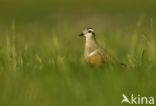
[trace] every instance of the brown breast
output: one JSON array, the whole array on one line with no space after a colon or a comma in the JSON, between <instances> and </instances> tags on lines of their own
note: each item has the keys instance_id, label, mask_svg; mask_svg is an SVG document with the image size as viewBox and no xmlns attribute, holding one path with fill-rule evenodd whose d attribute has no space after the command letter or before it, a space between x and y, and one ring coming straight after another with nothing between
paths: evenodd
<instances>
[{"instance_id":1,"label":"brown breast","mask_svg":"<svg viewBox=\"0 0 156 106\"><path fill-rule=\"evenodd\" d=\"M107 63L108 60L108 56L105 55L100 53L99 51L94 51L96 52L89 54L91 55L86 56L86 59L88 63L95 65L101 65Z\"/></svg>"}]
</instances>

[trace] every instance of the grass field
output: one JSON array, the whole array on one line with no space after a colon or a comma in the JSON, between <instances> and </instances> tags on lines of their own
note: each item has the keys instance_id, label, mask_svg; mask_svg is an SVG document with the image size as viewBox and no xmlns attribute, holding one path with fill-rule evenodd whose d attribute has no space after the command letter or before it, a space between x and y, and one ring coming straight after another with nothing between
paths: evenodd
<instances>
[{"instance_id":1,"label":"grass field","mask_svg":"<svg viewBox=\"0 0 156 106\"><path fill-rule=\"evenodd\" d=\"M59 10L60 14L49 15L40 18L32 17L32 13L29 14L29 10L23 14L30 15L31 19L24 16L20 16L21 12L17 11L18 16L0 19L1 24L0 25L0 106L115 106L128 105L126 104L121 104L122 94L129 96L132 94L150 97L151 96L156 97L156 87L155 83L156 79L156 52L155 25L156 19L147 15L124 15L112 13L110 14L100 14L98 9L103 10L99 7L94 13L86 16L82 11L78 14L72 12L67 14L64 13ZM123 62L127 64L127 67L122 67L111 65L104 67L94 67L87 64L83 58L83 52L85 40L77 35L87 26L93 27L97 33L97 39L101 45L107 49L113 55ZM25 6L22 11L26 11ZM37 16L40 16L39 11ZM4 10L2 14L6 13ZM67 6L65 11L68 10Z\"/></svg>"}]
</instances>

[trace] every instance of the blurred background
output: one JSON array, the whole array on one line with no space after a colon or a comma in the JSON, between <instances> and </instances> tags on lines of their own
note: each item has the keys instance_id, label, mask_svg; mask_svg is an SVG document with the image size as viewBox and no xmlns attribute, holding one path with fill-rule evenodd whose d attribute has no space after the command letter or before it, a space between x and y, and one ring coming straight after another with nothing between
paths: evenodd
<instances>
[{"instance_id":1,"label":"blurred background","mask_svg":"<svg viewBox=\"0 0 156 106\"><path fill-rule=\"evenodd\" d=\"M148 34L151 30L155 31L153 26L151 26L155 24L155 16L156 18L155 11L156 7L155 6L156 2L152 0L145 1L139 0L120 0L116 1L112 0L96 0L98 1L90 0L84 0L86 1L78 0L75 1L71 0L26 0L28 1L22 0L0 0L0 28L1 28L0 32L0 36L5 36L7 31L9 31L13 21L15 21L16 30L17 34L15 35L24 35L28 37L30 36L36 38L44 37L51 35L51 33L59 33L58 36L63 34L77 36L76 34L79 34L81 30L87 27L91 27L95 28L98 34L104 33L107 35L117 35L115 34L124 35L132 35L137 29L142 34ZM39 35L41 37L35 37Z\"/></svg>"},{"instance_id":2,"label":"blurred background","mask_svg":"<svg viewBox=\"0 0 156 106\"><path fill-rule=\"evenodd\" d=\"M140 17L141 15L151 17L155 17L155 1L151 0L146 1L138 0L120 0L116 1L112 0L96 0L98 1L90 0L84 0L86 1L78 0L76 1L70 0L26 0L28 1L23 0L1 0L0 3L0 15L1 15L0 19L4 22L8 22L8 23L13 19L15 19L19 24L36 22L37 21L39 22L48 20L47 24L54 25L56 24L65 22L70 21L77 22L75 21L83 20L87 18L96 18L104 16L116 16L120 17L124 16L130 20L132 20L136 18L136 17ZM108 21L106 20L102 19L104 20L102 21Z\"/></svg>"},{"instance_id":3,"label":"blurred background","mask_svg":"<svg viewBox=\"0 0 156 106\"><path fill-rule=\"evenodd\" d=\"M110 32L115 31L115 33L119 33L120 32L125 34L130 32L128 31L134 31L136 25L141 24L140 26L144 28L149 28L150 24L154 24L155 22L155 11L156 7L155 6L156 2L152 0L145 1L139 0L120 0L116 1L112 0L96 0L98 1L90 0L84 0L86 1L78 0L75 1L71 0L26 0L28 1L22 0L0 0L0 21L1 33L5 30L2 29L10 30L8 26L11 26L13 19L15 22L16 26L16 30L20 30L18 31L21 32L25 30L26 32L30 32L31 31L26 31L33 28L37 34L42 32L43 30L43 33L53 30L60 32L66 33L72 31L76 31L76 33L78 33L84 28L89 26L95 28L99 33L104 32ZM37 29L39 28L40 30Z\"/></svg>"},{"instance_id":4,"label":"blurred background","mask_svg":"<svg viewBox=\"0 0 156 106\"><path fill-rule=\"evenodd\" d=\"M156 28L155 26L156 22L156 1L152 0L82 0L0 0L0 106L108 106L121 105L122 94L124 93L129 96L133 93L137 96L137 94L148 97L151 96L156 97L156 88L155 84L156 78L156 54L155 56L156 50L155 46L156 44L155 34ZM121 68L112 66L104 68L99 68L91 67L85 63L83 59L84 39L79 37L78 36L85 27L91 27L95 29L97 39L102 46L106 48L116 57L131 66L127 68Z\"/></svg>"}]
</instances>

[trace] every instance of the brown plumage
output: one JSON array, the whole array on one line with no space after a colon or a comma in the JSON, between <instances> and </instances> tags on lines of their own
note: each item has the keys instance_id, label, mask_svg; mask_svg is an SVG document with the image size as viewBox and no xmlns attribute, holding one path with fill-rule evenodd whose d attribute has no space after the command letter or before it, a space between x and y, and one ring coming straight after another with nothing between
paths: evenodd
<instances>
[{"instance_id":1,"label":"brown plumage","mask_svg":"<svg viewBox=\"0 0 156 106\"><path fill-rule=\"evenodd\" d=\"M88 28L84 30L80 36L85 36L86 38L85 47L85 51L84 56L86 61L91 64L94 65L99 66L109 63L113 63L122 64L116 60L109 52L100 46L97 42L95 37L95 33L93 29L92 28Z\"/></svg>"}]
</instances>

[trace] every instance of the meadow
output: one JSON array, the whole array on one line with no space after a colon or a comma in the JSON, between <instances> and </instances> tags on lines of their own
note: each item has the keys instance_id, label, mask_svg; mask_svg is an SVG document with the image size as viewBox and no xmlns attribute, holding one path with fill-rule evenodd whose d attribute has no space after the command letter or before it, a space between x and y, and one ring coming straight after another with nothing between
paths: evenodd
<instances>
[{"instance_id":1,"label":"meadow","mask_svg":"<svg viewBox=\"0 0 156 106\"><path fill-rule=\"evenodd\" d=\"M49 9L49 5L42 13L38 12L33 18L33 11L31 14L30 10L24 10L28 6L23 5L23 13L19 11L14 12L15 16L11 17L13 10L7 10L3 11L3 15L0 19L1 24L0 27L0 106L113 106L130 105L128 104L121 104L122 94L126 94L129 98L131 94L145 96L149 97L152 96L156 98L156 87L155 83L156 79L156 54L155 23L156 21L155 16L151 16L147 14L128 14L117 13L113 7L106 9L112 11L102 12L104 8L100 7L90 15L88 10L84 11L80 10L76 15L71 9L70 13L63 13L72 7L65 7L66 10L59 10L55 7L53 7L58 13L52 11L52 15L48 10L48 15L45 16L45 11ZM84 28L89 26L92 27L96 30L96 37L100 44L119 60L127 64L127 67L120 67L113 65L109 65L105 67L94 67L87 64L84 60L83 56L85 39L78 36ZM10 11L10 15L5 15L4 13ZM33 9L35 12L37 7ZM29 18L25 16L29 14ZM42 4L36 6L42 6ZM44 7L46 7L44 3Z\"/></svg>"}]
</instances>

